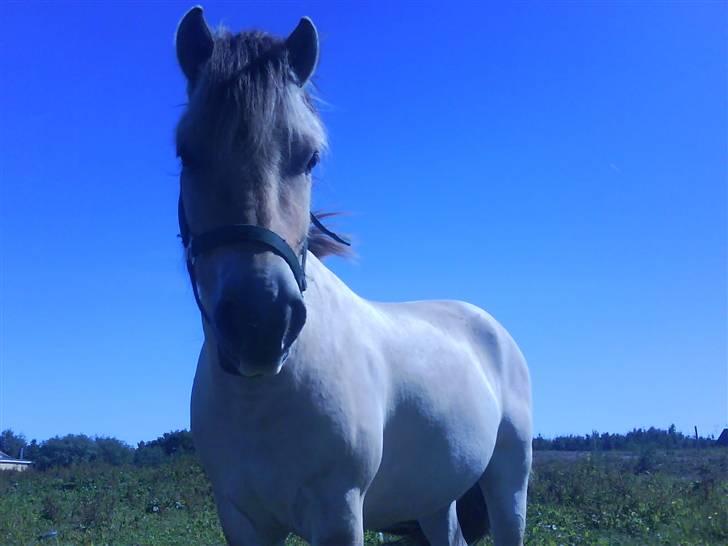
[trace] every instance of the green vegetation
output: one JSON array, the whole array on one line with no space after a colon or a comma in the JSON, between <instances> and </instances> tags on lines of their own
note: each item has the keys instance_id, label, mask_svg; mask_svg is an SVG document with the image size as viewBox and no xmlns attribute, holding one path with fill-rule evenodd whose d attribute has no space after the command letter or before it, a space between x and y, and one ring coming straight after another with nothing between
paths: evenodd
<instances>
[{"instance_id":1,"label":"green vegetation","mask_svg":"<svg viewBox=\"0 0 728 546\"><path fill-rule=\"evenodd\" d=\"M208 482L196 461L188 432L176 431L134 449L102 439L91 440L73 436L55 440L44 456L55 454L57 464L24 472L0 471L0 545L55 544L140 544L179 545L224 544ZM696 544L728 544L728 448L659 449L648 443L630 451L536 451L529 495L527 544ZM367 534L367 545L379 544L376 533ZM288 545L305 544L292 536ZM54 530L58 535L38 539Z\"/></svg>"},{"instance_id":2,"label":"green vegetation","mask_svg":"<svg viewBox=\"0 0 728 546\"><path fill-rule=\"evenodd\" d=\"M619 544L712 545L728 543L728 450L722 449L658 451L651 447L636 453L578 453L537 452L529 489L528 544Z\"/></svg>"},{"instance_id":3,"label":"green vegetation","mask_svg":"<svg viewBox=\"0 0 728 546\"><path fill-rule=\"evenodd\" d=\"M112 466L106 463L80 464L75 466L55 468L44 472L0 472L0 545L34 545L38 537L55 530L60 544L220 544L224 542L215 511L209 484L193 455L173 457L161 465L141 467L129 465ZM52 538L46 542L56 544Z\"/></svg>"}]
</instances>

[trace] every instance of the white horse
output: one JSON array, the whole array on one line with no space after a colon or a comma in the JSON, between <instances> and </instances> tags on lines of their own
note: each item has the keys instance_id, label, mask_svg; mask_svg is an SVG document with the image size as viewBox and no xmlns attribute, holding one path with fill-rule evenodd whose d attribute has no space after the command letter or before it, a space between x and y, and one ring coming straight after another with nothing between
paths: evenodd
<instances>
[{"instance_id":1,"label":"white horse","mask_svg":"<svg viewBox=\"0 0 728 546\"><path fill-rule=\"evenodd\" d=\"M318 39L314 25L305 17L285 41L260 32L211 32L197 6L180 21L176 37L177 58L187 81L189 102L177 128L177 148L182 164L179 208L181 232L196 301L201 311L204 334L191 400L191 425L198 454L210 479L226 540L233 545L280 545L292 531L316 546L363 545L365 528L403 535L416 543L436 546L472 544L489 530L498 546L523 543L532 434L530 380L525 360L512 338L488 313L458 301L425 301L394 304L370 302L355 294L317 258L344 248L310 213L311 173L325 147L325 132L305 88L318 62Z\"/></svg>"}]
</instances>

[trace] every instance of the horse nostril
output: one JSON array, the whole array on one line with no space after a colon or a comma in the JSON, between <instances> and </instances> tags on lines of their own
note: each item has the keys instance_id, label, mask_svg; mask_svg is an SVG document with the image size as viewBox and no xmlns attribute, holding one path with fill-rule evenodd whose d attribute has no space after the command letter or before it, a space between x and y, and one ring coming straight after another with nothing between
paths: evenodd
<instances>
[{"instance_id":1,"label":"horse nostril","mask_svg":"<svg viewBox=\"0 0 728 546\"><path fill-rule=\"evenodd\" d=\"M225 298L217 305L214 315L216 329L221 339L219 341L230 351L242 358L257 362L276 362L291 346L300 332L306 320L306 307L298 294L289 301L257 301L253 299L242 299Z\"/></svg>"},{"instance_id":2,"label":"horse nostril","mask_svg":"<svg viewBox=\"0 0 728 546\"><path fill-rule=\"evenodd\" d=\"M218 305L215 311L215 322L220 333L227 337L234 337L239 330L241 325L239 319L240 314L237 306L233 300L223 300Z\"/></svg>"},{"instance_id":3,"label":"horse nostril","mask_svg":"<svg viewBox=\"0 0 728 546\"><path fill-rule=\"evenodd\" d=\"M288 335L286 336L285 345L290 346L300 333L306 321L307 316L306 307L303 299L299 297L293 300L290 304L291 310L290 317L290 321L288 325Z\"/></svg>"}]
</instances>

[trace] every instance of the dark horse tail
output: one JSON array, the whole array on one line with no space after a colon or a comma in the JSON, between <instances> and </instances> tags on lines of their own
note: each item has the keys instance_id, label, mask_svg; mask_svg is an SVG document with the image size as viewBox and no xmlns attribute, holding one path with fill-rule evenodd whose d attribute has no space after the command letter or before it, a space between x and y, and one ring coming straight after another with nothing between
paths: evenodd
<instances>
[{"instance_id":1,"label":"dark horse tail","mask_svg":"<svg viewBox=\"0 0 728 546\"><path fill-rule=\"evenodd\" d=\"M480 487L477 483L458 499L456 503L457 518L465 541L468 545L472 545L486 536L489 531L489 524L487 507ZM417 521L408 521L380 530L385 533L399 536L399 539L385 544L403 546L430 546L429 542L422 531Z\"/></svg>"}]
</instances>

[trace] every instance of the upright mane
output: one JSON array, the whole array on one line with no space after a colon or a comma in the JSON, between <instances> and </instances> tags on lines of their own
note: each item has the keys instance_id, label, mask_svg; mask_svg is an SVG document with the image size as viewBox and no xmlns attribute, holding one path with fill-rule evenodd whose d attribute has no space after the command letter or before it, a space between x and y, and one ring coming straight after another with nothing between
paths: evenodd
<instances>
[{"instance_id":1,"label":"upright mane","mask_svg":"<svg viewBox=\"0 0 728 546\"><path fill-rule=\"evenodd\" d=\"M212 55L194 80L188 83L189 102L187 110L180 120L176 133L178 156L190 155L189 150L195 149L200 161L213 161L223 153L264 153L273 139L285 138L290 143L297 139L311 141L317 150L325 151L327 147L326 133L307 85L302 89L291 86L291 82L299 83L289 63L289 53L284 41L267 33L256 30L234 33L220 26L215 33ZM312 224L309 230L309 250L320 259L329 255L348 255L350 250L346 246L329 238ZM333 213L317 215L325 218ZM194 130L189 129L194 122Z\"/></svg>"}]
</instances>

